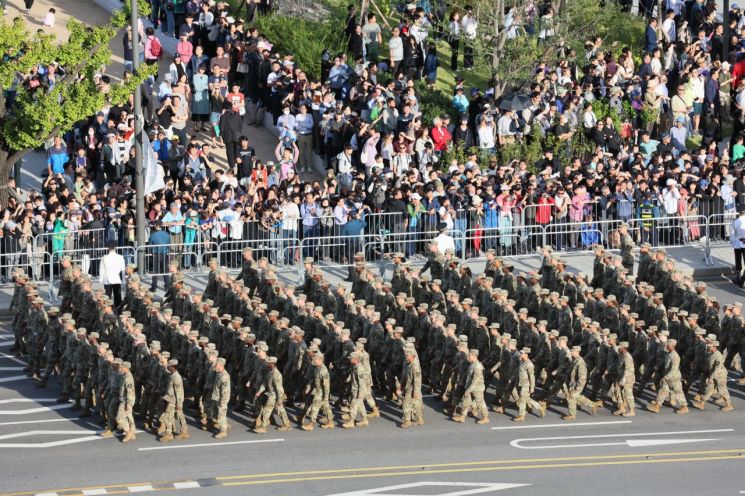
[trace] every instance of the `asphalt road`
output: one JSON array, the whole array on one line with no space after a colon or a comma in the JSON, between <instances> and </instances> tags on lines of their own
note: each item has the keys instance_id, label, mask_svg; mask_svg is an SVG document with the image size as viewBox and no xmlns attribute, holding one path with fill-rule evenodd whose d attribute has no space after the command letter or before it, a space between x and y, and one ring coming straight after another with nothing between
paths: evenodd
<instances>
[{"instance_id":1,"label":"asphalt road","mask_svg":"<svg viewBox=\"0 0 745 496\"><path fill-rule=\"evenodd\" d=\"M7 319L0 324L0 494L80 495L173 492L196 495L335 495L436 496L498 493L523 495L568 494L649 494L675 491L681 494L731 495L745 491L745 478L742 473L745 456L745 430L742 426L745 393L731 381L735 412L721 414L713 404L680 417L667 408L659 416L642 410L651 395L642 398L635 418L614 417L605 409L592 416L581 412L574 424L561 421L562 407L553 407L543 420L529 414L526 424L514 425L508 415L492 414L490 425L476 425L471 418L464 425L450 422L430 396L425 398L425 426L403 430L398 427L399 411L394 405L383 404L381 419L373 419L368 428L278 432L273 430L262 436L248 432L248 418L231 413L229 438L219 441L192 425L190 440L160 444L151 434L139 433L136 441L126 445L115 439L101 439L96 417L81 419L66 405L57 405L58 381L54 377L46 389L36 388L20 369L24 364L9 354L13 336ZM709 290L725 303L743 299L743 292L721 279L714 279Z\"/></svg>"}]
</instances>

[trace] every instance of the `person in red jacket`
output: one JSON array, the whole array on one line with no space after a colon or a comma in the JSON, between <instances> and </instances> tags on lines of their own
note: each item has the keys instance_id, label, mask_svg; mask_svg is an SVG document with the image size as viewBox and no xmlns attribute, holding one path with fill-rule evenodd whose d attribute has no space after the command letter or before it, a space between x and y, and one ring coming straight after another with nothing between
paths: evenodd
<instances>
[{"instance_id":1,"label":"person in red jacket","mask_svg":"<svg viewBox=\"0 0 745 496\"><path fill-rule=\"evenodd\" d=\"M452 136L446 126L444 126L442 118L436 116L433 120L433 126L431 131L431 135L434 146L434 150L441 153L446 151L449 145L452 140Z\"/></svg>"},{"instance_id":2,"label":"person in red jacket","mask_svg":"<svg viewBox=\"0 0 745 496\"><path fill-rule=\"evenodd\" d=\"M553 220L554 199L550 197L549 193L544 191L539 199L537 203L535 219L538 224L546 226Z\"/></svg>"}]
</instances>

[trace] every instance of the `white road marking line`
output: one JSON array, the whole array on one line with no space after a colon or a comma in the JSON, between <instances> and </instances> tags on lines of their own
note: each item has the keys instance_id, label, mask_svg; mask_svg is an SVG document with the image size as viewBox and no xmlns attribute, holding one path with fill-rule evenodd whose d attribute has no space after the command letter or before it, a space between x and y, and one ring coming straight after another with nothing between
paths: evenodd
<instances>
[{"instance_id":1,"label":"white road marking line","mask_svg":"<svg viewBox=\"0 0 745 496\"><path fill-rule=\"evenodd\" d=\"M44 493L36 493L35 496L58 496L58 494L54 492L48 492Z\"/></svg>"},{"instance_id":2,"label":"white road marking line","mask_svg":"<svg viewBox=\"0 0 745 496\"><path fill-rule=\"evenodd\" d=\"M57 398L12 398L10 399L6 399L0 400L0 404L19 403L26 403L30 402L37 403L46 403L55 402Z\"/></svg>"},{"instance_id":3,"label":"white road marking line","mask_svg":"<svg viewBox=\"0 0 745 496\"><path fill-rule=\"evenodd\" d=\"M37 420L23 421L19 421L0 423L0 426L18 425L27 424L49 423L54 422L68 421L72 421L79 420L78 416L73 418L61 418L57 419Z\"/></svg>"},{"instance_id":4,"label":"white road marking line","mask_svg":"<svg viewBox=\"0 0 745 496\"><path fill-rule=\"evenodd\" d=\"M175 489L182 489L199 488L200 486L199 482L193 481L183 481L181 482L175 482L173 485Z\"/></svg>"},{"instance_id":5,"label":"white road marking line","mask_svg":"<svg viewBox=\"0 0 745 496\"><path fill-rule=\"evenodd\" d=\"M28 376L24 375L20 375L1 378L0 379L0 383L11 382L13 382L22 380L31 379L32 378Z\"/></svg>"},{"instance_id":6,"label":"white road marking line","mask_svg":"<svg viewBox=\"0 0 745 496\"><path fill-rule=\"evenodd\" d=\"M0 435L0 440L31 436L38 435L54 435L77 434L89 434L95 432L89 429L84 429L80 430L35 430L16 433Z\"/></svg>"},{"instance_id":7,"label":"white road marking line","mask_svg":"<svg viewBox=\"0 0 745 496\"><path fill-rule=\"evenodd\" d=\"M18 367L0 367L0 371L18 371L23 370L24 367L20 367L20 366Z\"/></svg>"},{"instance_id":8,"label":"white road marking line","mask_svg":"<svg viewBox=\"0 0 745 496\"><path fill-rule=\"evenodd\" d=\"M107 494L107 489L103 488L99 488L95 489L86 489L82 490L82 494L85 496L91 496L102 495Z\"/></svg>"},{"instance_id":9,"label":"white road marking line","mask_svg":"<svg viewBox=\"0 0 745 496\"><path fill-rule=\"evenodd\" d=\"M0 352L0 358L3 358L8 359L21 364L26 365L28 364L24 361L12 355L9 355L5 353Z\"/></svg>"},{"instance_id":10,"label":"white road marking line","mask_svg":"<svg viewBox=\"0 0 745 496\"><path fill-rule=\"evenodd\" d=\"M17 448L30 448L43 449L91 441L104 439L97 434L95 435L88 436L43 443L0 443L0 449Z\"/></svg>"},{"instance_id":11,"label":"white road marking line","mask_svg":"<svg viewBox=\"0 0 745 496\"><path fill-rule=\"evenodd\" d=\"M540 438L529 438L517 439L510 442L510 446L521 449L550 449L592 447L624 445L631 447L639 447L668 444L679 444L687 442L698 442L709 441L712 439L672 439L648 440L650 441L630 439L620 442L609 443L553 445L523 446L520 443L532 441L552 441L581 439L614 438L623 437L630 438L646 436L680 435L689 434L714 433L731 432L735 429L717 429L713 430L678 431L666 432L636 433L571 436L548 437Z\"/></svg>"},{"instance_id":12,"label":"white road marking line","mask_svg":"<svg viewBox=\"0 0 745 496\"><path fill-rule=\"evenodd\" d=\"M153 491L153 489L152 485L140 485L138 486L128 486L127 488L130 493Z\"/></svg>"},{"instance_id":13,"label":"white road marking line","mask_svg":"<svg viewBox=\"0 0 745 496\"><path fill-rule=\"evenodd\" d=\"M334 494L328 496L373 496L386 492L385 496L407 496L405 492L400 492L396 490L405 489L421 488L433 486L437 487L472 488L452 491L444 493L438 493L438 496L464 496L484 493L526 486L530 484L493 483L453 482L439 482L423 481L392 486L373 488ZM395 494L387 491L397 491Z\"/></svg>"},{"instance_id":14,"label":"white road marking line","mask_svg":"<svg viewBox=\"0 0 745 496\"><path fill-rule=\"evenodd\" d=\"M206 443L186 445L180 445L139 448L139 451L159 450L170 449L181 449L201 447L217 447L229 445L246 444L263 443L284 442L284 439L266 439L264 440L234 441L235 442L222 442Z\"/></svg>"},{"instance_id":15,"label":"white road marking line","mask_svg":"<svg viewBox=\"0 0 745 496\"><path fill-rule=\"evenodd\" d=\"M61 404L57 405L49 406L44 406L22 410L0 410L0 415L22 415L36 413L58 410L68 408L72 405L69 404Z\"/></svg>"},{"instance_id":16,"label":"white road marking line","mask_svg":"<svg viewBox=\"0 0 745 496\"><path fill-rule=\"evenodd\" d=\"M632 423L632 420L621 420L617 421L610 421L590 422L568 423L554 424L510 426L504 427L492 427L491 430L507 430L518 429L541 428L566 427L587 426L601 425L624 424Z\"/></svg>"}]
</instances>

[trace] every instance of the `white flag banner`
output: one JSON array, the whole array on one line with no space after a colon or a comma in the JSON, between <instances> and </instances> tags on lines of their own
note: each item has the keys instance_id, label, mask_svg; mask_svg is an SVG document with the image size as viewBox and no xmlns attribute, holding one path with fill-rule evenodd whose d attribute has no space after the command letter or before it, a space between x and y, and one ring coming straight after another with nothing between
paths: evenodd
<instances>
[{"instance_id":1,"label":"white flag banner","mask_svg":"<svg viewBox=\"0 0 745 496\"><path fill-rule=\"evenodd\" d=\"M147 135L143 132L143 172L145 175L145 189L144 194L147 195L165 188L163 168L159 165L150 141Z\"/></svg>"}]
</instances>

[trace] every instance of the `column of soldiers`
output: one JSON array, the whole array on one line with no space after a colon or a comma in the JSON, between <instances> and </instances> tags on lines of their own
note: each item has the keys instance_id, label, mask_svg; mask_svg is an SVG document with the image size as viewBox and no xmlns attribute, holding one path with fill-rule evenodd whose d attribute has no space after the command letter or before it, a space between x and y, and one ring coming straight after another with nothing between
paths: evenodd
<instances>
[{"instance_id":1,"label":"column of soldiers","mask_svg":"<svg viewBox=\"0 0 745 496\"><path fill-rule=\"evenodd\" d=\"M688 411L688 397L692 397L692 406L703 409L712 398L725 411L733 410L727 387L727 369L745 353L745 334L741 304L726 305L721 320L717 301L706 293L706 286L678 272L664 250L642 245L636 278L626 257L613 255L597 246L593 275L567 273L565 263L546 246L539 272L515 273L513 264L490 251L483 272L473 277L451 252L439 256L433 243L425 267L417 273L396 252L392 279L387 283L367 269L363 255L357 253L351 292L341 285L333 290L309 258L305 260L305 280L300 288L281 283L266 258L254 260L251 249L244 250L242 272L234 277L221 270L216 259L210 259L208 281L203 292L192 291L176 271L162 301L156 301L130 265L123 306L117 314L102 290L93 290L89 276L64 259L60 308L45 309L32 284L19 272L13 298L14 324L19 352L29 352L29 370L43 388L52 374L61 374L61 402L72 400L83 416L100 414L107 438L120 428L125 443L133 439L137 417L164 442L189 437L184 407L192 407L201 427L220 439L228 436L228 407L251 414L254 433L265 433L273 423L282 431L291 428L286 407L297 411L295 420L303 430L334 427L337 414L343 428L363 427L380 414L378 402L385 399L400 410L402 428L423 424L422 391L425 387L444 403L444 411L459 423L471 415L481 424L489 423L489 411L501 413L514 405L516 422L525 421L528 411L540 417L563 396L567 406L566 421L575 419L578 406L592 414L605 405L616 415L633 416L640 396L653 395L646 408L655 413L668 404L681 414Z\"/></svg>"}]
</instances>

